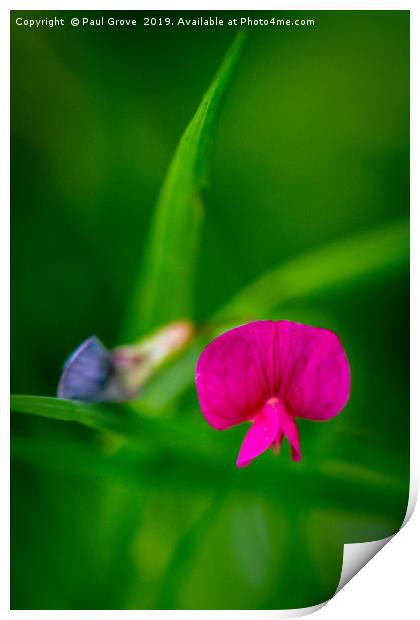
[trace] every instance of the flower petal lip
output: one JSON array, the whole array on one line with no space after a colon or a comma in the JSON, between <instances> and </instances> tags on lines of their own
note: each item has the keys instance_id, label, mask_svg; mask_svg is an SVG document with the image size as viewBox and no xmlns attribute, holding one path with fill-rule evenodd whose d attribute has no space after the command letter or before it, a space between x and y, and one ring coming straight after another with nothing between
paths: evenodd
<instances>
[{"instance_id":1,"label":"flower petal lip","mask_svg":"<svg viewBox=\"0 0 420 620\"><path fill-rule=\"evenodd\" d=\"M114 366L112 360L111 354L96 336L92 336L85 341L74 351L66 362L60 380L58 387L57 394L59 398L78 400L89 402L95 402L103 399L103 394L114 374Z\"/></svg>"},{"instance_id":2,"label":"flower petal lip","mask_svg":"<svg viewBox=\"0 0 420 620\"><path fill-rule=\"evenodd\" d=\"M236 463L238 467L245 467L249 465L252 460L261 454L272 445L279 432L280 425L276 410L271 405L266 404L261 413L252 424L246 434L239 453Z\"/></svg>"},{"instance_id":3,"label":"flower petal lip","mask_svg":"<svg viewBox=\"0 0 420 620\"><path fill-rule=\"evenodd\" d=\"M223 430L242 422L251 421L255 424L268 401L279 402L280 426L271 446L276 448L284 435L291 443L293 460L300 460L298 431L293 419L300 417L315 420L326 420L338 414L348 401L350 390L350 367L339 338L329 330L287 321L256 321L235 328L220 335L207 346L199 358L196 371L196 382L199 401L205 419L216 429ZM254 432L258 435L258 426Z\"/></svg>"}]
</instances>

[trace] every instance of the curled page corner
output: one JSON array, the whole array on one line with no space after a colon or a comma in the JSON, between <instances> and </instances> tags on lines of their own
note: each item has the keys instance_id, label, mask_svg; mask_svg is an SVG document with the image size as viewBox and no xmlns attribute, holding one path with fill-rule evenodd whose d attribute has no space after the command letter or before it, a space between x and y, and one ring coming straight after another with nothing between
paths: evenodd
<instances>
[{"instance_id":1,"label":"curled page corner","mask_svg":"<svg viewBox=\"0 0 420 620\"><path fill-rule=\"evenodd\" d=\"M406 513L403 521L398 531L388 537L374 541L359 543L344 544L342 569L340 579L336 590L333 596L335 596L360 570L404 527L412 516L417 499L418 493L418 480L412 475Z\"/></svg>"},{"instance_id":2,"label":"curled page corner","mask_svg":"<svg viewBox=\"0 0 420 620\"><path fill-rule=\"evenodd\" d=\"M293 618L305 616L313 613L317 611L326 605L328 601L327 601L308 607L291 609L287 610L279 610L275 612L275 618Z\"/></svg>"},{"instance_id":3,"label":"curled page corner","mask_svg":"<svg viewBox=\"0 0 420 620\"><path fill-rule=\"evenodd\" d=\"M299 617L311 614L317 611L326 605L333 598L395 535L394 534L386 538L374 541L359 543L344 544L342 568L339 583L332 597L324 602L314 606L304 608L288 610L280 610L276 616L278 618L284 618Z\"/></svg>"},{"instance_id":4,"label":"curled page corner","mask_svg":"<svg viewBox=\"0 0 420 620\"><path fill-rule=\"evenodd\" d=\"M283 618L300 617L314 613L326 605L387 543L399 533L403 527L407 524L413 513L418 495L418 480L416 475L412 472L406 513L403 521L398 531L385 538L368 542L344 544L342 568L339 583L332 597L322 603L309 607L277 611L276 618Z\"/></svg>"},{"instance_id":5,"label":"curled page corner","mask_svg":"<svg viewBox=\"0 0 420 620\"><path fill-rule=\"evenodd\" d=\"M342 568L339 583L332 597L324 602L311 607L296 609L279 611L277 617L282 618L299 617L311 614L317 611L323 607L336 596L339 591L368 563L396 534L393 534L388 537L374 541L359 543L352 543L344 544ZM403 527L408 519L406 518L402 526Z\"/></svg>"},{"instance_id":6,"label":"curled page corner","mask_svg":"<svg viewBox=\"0 0 420 620\"><path fill-rule=\"evenodd\" d=\"M342 569L339 583L335 592L334 596L373 558L393 537L396 534L394 534L388 537L374 541L360 543L344 544Z\"/></svg>"}]
</instances>

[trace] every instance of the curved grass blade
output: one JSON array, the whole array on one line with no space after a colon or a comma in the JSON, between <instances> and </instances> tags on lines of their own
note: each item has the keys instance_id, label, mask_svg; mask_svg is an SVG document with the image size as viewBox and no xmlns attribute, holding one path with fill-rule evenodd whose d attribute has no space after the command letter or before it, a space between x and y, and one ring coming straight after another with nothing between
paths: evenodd
<instances>
[{"instance_id":1,"label":"curved grass blade","mask_svg":"<svg viewBox=\"0 0 420 620\"><path fill-rule=\"evenodd\" d=\"M129 435L135 435L139 430L139 418L130 408L123 405L108 405L104 406L50 397L17 394L11 396L10 408L12 412L30 414L51 419L74 422L99 430L109 430Z\"/></svg>"},{"instance_id":2,"label":"curved grass blade","mask_svg":"<svg viewBox=\"0 0 420 620\"><path fill-rule=\"evenodd\" d=\"M49 397L30 395L11 395L11 412L34 415L51 419L77 423L96 430L105 431L111 431L122 435L131 440L154 442L156 446L169 446L175 444L180 452L187 452L191 455L201 454L205 457L217 458L223 455L223 448L214 436L208 433L206 427L197 422L186 425L184 421L150 418L145 411L141 409L141 403L136 403L135 408L131 405L103 404L91 404Z\"/></svg>"},{"instance_id":3,"label":"curved grass blade","mask_svg":"<svg viewBox=\"0 0 420 620\"><path fill-rule=\"evenodd\" d=\"M202 214L199 192L205 181L207 164L226 89L232 78L244 40L244 33L240 32L235 39L218 72L181 139L162 186L155 210L138 285L135 291L125 329L124 338L128 340L139 336L166 322L182 318L192 318L192 295L194 271Z\"/></svg>"},{"instance_id":4,"label":"curved grass blade","mask_svg":"<svg viewBox=\"0 0 420 620\"><path fill-rule=\"evenodd\" d=\"M372 277L387 276L400 271L408 265L409 255L409 226L406 220L394 222L387 226L336 242L296 258L262 276L234 297L228 304L221 308L213 318L218 321L245 321L254 318L264 318L284 303L305 296L338 286L343 286L358 280L367 280Z\"/></svg>"}]
</instances>

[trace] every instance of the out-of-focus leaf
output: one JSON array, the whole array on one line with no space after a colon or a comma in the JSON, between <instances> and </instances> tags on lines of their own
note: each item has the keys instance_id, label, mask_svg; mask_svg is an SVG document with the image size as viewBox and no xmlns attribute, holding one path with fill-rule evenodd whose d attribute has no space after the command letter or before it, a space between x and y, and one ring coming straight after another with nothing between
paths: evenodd
<instances>
[{"instance_id":1,"label":"out-of-focus leaf","mask_svg":"<svg viewBox=\"0 0 420 620\"><path fill-rule=\"evenodd\" d=\"M170 407L184 389L192 384L195 374L195 367L202 348L204 345L197 336L187 349L181 353L174 362L162 369L152 377L150 381L143 387L140 399L132 402L134 407L138 404L142 410L153 414L157 412L162 412Z\"/></svg>"},{"instance_id":2,"label":"out-of-focus leaf","mask_svg":"<svg viewBox=\"0 0 420 620\"><path fill-rule=\"evenodd\" d=\"M269 314L284 303L301 297L369 278L390 275L401 270L409 263L409 229L408 222L404 220L391 223L385 227L339 241L298 257L262 276L243 290L217 312L214 320L220 320L244 322L251 319L269 318Z\"/></svg>"},{"instance_id":3,"label":"out-of-focus leaf","mask_svg":"<svg viewBox=\"0 0 420 620\"><path fill-rule=\"evenodd\" d=\"M156 608L161 609L175 609L177 604L177 596L182 589L182 585L191 567L195 552L205 537L209 527L219 514L225 500L225 494L223 490L217 493L211 501L209 501L207 507L188 529L179 539L161 582L161 588L156 603Z\"/></svg>"},{"instance_id":4,"label":"out-of-focus leaf","mask_svg":"<svg viewBox=\"0 0 420 620\"><path fill-rule=\"evenodd\" d=\"M205 180L207 164L221 108L221 104L240 54L245 34L239 32L218 72L181 139L164 181L155 210L138 285L133 298L124 335L126 339L135 338L161 324L181 318L190 318L192 313L192 295L195 259L202 213L199 192Z\"/></svg>"},{"instance_id":5,"label":"out-of-focus leaf","mask_svg":"<svg viewBox=\"0 0 420 620\"><path fill-rule=\"evenodd\" d=\"M404 507L406 500L406 485L390 469L379 476L367 469L361 473L345 463L338 469L336 464L332 469L322 460L308 458L297 466L288 458L277 458L268 454L245 470L239 470L233 465L243 428L220 434L190 420L187 424L183 419L149 419L136 413L128 407L115 407L108 405L87 405L51 398L31 396L13 396L11 406L12 411L38 415L54 419L72 421L97 429L114 431L124 435L132 441L111 457L117 471L134 479L139 475L142 481L169 488L173 485L187 486L192 490L234 488L261 493L266 493L282 502L287 502L289 497L299 497L309 502L312 498L343 509L353 505L362 507L363 511L376 513L386 507L391 499ZM19 453L21 458L43 456L44 452L39 439L29 446L27 455L24 449ZM63 466L71 471L72 459L64 459Z\"/></svg>"}]
</instances>

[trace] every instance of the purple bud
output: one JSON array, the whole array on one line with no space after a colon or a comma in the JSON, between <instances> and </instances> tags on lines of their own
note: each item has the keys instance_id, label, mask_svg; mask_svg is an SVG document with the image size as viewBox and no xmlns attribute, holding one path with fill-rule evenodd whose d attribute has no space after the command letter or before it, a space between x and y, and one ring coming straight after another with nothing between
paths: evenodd
<instances>
[{"instance_id":1,"label":"purple bud","mask_svg":"<svg viewBox=\"0 0 420 620\"><path fill-rule=\"evenodd\" d=\"M125 401L137 398L142 387L159 367L177 353L190 341L193 335L193 325L187 321L178 321L165 326L151 335L134 345L119 347L109 352L97 337L93 336L81 344L70 357L65 364L60 380L57 393L60 398L90 402L112 402Z\"/></svg>"},{"instance_id":2,"label":"purple bud","mask_svg":"<svg viewBox=\"0 0 420 620\"><path fill-rule=\"evenodd\" d=\"M81 344L72 354L66 362L59 383L57 395L61 398L91 402L104 400L104 395L113 377L115 372L111 354L96 336L92 336Z\"/></svg>"}]
</instances>

